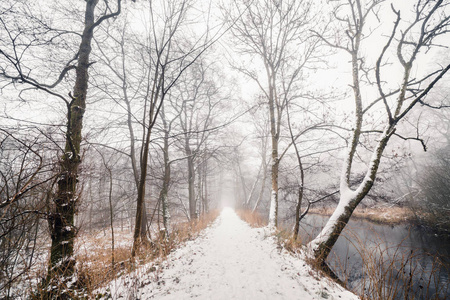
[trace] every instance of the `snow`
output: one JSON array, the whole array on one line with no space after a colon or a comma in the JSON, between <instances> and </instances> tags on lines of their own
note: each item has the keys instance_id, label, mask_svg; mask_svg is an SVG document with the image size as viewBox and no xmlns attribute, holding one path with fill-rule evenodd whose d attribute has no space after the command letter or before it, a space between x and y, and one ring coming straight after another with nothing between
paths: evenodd
<instances>
[{"instance_id":1,"label":"snow","mask_svg":"<svg viewBox=\"0 0 450 300\"><path fill-rule=\"evenodd\" d=\"M347 180L349 169L347 169L349 162L351 150L349 146L345 151L345 160L343 165L341 174L340 179L340 198L337 206L333 213L322 230L316 238L310 242L307 246L308 253L310 257L314 257L314 252L318 249L319 245L326 241L332 233L334 228L337 224L339 218L345 211L345 206L346 208L358 193L354 191L348 186Z\"/></svg>"},{"instance_id":2,"label":"snow","mask_svg":"<svg viewBox=\"0 0 450 300\"><path fill-rule=\"evenodd\" d=\"M388 123L379 138L378 145L374 150L371 157L369 166L367 170L364 178L356 190L352 190L349 186L347 180L349 176L348 172L350 171L349 166L352 162L349 161L351 148L349 146L346 150L346 157L343 166L340 181L340 199L338 205L330 218L318 236L308 244L309 255L313 255L313 252L318 248L320 244L326 241L332 233L337 224L339 217L344 214L346 208L357 196L361 194L368 184L372 182L372 179L376 174L380 159L385 145L383 141L389 134L391 128Z\"/></svg>"},{"instance_id":3,"label":"snow","mask_svg":"<svg viewBox=\"0 0 450 300\"><path fill-rule=\"evenodd\" d=\"M276 199L277 195L275 190L272 189L271 196L270 208L269 215L269 226L271 231L274 231L275 229L276 210Z\"/></svg>"},{"instance_id":4,"label":"snow","mask_svg":"<svg viewBox=\"0 0 450 300\"><path fill-rule=\"evenodd\" d=\"M277 244L274 236L269 234L266 228L252 228L238 217L232 209L227 208L223 210L218 219L195 240L187 242L184 246L170 254L165 261L153 263L143 266L133 273L122 277L110 283L108 287L98 291L106 298L108 293L113 299L248 299L359 299L358 297L326 278L321 278L319 274L306 264L301 253L292 255Z\"/></svg>"}]
</instances>

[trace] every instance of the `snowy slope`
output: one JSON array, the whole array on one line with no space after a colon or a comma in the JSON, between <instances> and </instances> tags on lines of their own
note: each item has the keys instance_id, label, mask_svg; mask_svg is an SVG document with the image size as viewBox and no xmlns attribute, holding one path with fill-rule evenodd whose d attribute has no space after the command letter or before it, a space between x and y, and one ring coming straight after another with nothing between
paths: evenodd
<instances>
[{"instance_id":1,"label":"snowy slope","mask_svg":"<svg viewBox=\"0 0 450 300\"><path fill-rule=\"evenodd\" d=\"M317 280L317 272L313 271L300 257L294 257L290 254L278 248L273 238L267 235L264 229L254 229L250 227L237 216L233 210L225 209L211 227L205 230L201 237L188 243L170 255L167 260L157 265L147 265L137 272L121 278L110 284L109 289L110 295L115 299L259 299L358 299L358 297L325 278Z\"/></svg>"}]
</instances>

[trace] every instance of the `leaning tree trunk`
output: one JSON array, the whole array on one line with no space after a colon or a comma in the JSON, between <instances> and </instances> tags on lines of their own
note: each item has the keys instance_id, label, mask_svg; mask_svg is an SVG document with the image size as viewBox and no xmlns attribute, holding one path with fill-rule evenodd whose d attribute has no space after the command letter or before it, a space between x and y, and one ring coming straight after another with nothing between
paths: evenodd
<instances>
[{"instance_id":1,"label":"leaning tree trunk","mask_svg":"<svg viewBox=\"0 0 450 300\"><path fill-rule=\"evenodd\" d=\"M287 113L287 118L288 126L292 143L295 151L298 164L300 172L300 181L298 191L298 198L295 213L295 222L293 230L293 239L296 240L298 236L301 217L302 219L301 208L303 199L304 189L304 170L301 156L298 148L296 143L296 139L294 136L291 124L289 110L288 106L286 107ZM309 204L308 207L309 209Z\"/></svg>"},{"instance_id":2,"label":"leaning tree trunk","mask_svg":"<svg viewBox=\"0 0 450 300\"><path fill-rule=\"evenodd\" d=\"M322 266L326 267L325 262L332 248L336 242L345 226L346 226L354 210L362 200L367 195L374 183L380 162L382 154L390 138L395 133L395 125L387 125L385 129L381 135L370 161L370 165L362 182L356 190L351 190L347 181L351 154L351 147L348 151L346 161L343 167L343 171L340 184L340 199L337 207L321 232L315 239L308 244L308 248L310 252Z\"/></svg>"},{"instance_id":3,"label":"leaning tree trunk","mask_svg":"<svg viewBox=\"0 0 450 300\"><path fill-rule=\"evenodd\" d=\"M265 161L265 158L263 158L263 163L262 161L263 167L263 178L261 182L261 186L259 194L257 199L252 210L252 213L255 213L262 199L264 192L266 182L267 174L267 165Z\"/></svg>"},{"instance_id":4,"label":"leaning tree trunk","mask_svg":"<svg viewBox=\"0 0 450 300\"><path fill-rule=\"evenodd\" d=\"M244 209L249 209L250 203L256 189L257 184L259 181L260 176L262 168L262 165L261 165L258 171L258 173L255 179L249 194L245 201L243 205Z\"/></svg>"},{"instance_id":5,"label":"leaning tree trunk","mask_svg":"<svg viewBox=\"0 0 450 300\"><path fill-rule=\"evenodd\" d=\"M360 139L363 117L362 101L359 78L359 68L358 51L361 39L361 30L355 36L355 50L351 52L352 72L352 86L354 95L355 113L355 123L347 153L340 180L340 199L337 207L320 234L312 241L308 245L310 250L314 256L323 267L328 270L326 266L325 261L343 229L346 225L356 207L368 192L373 184L373 181L366 181L367 174L364 181L360 184L360 188L366 186L365 193L350 190L350 177L354 156ZM379 164L379 158L375 168L374 177ZM371 170L366 171L368 175Z\"/></svg>"}]
</instances>

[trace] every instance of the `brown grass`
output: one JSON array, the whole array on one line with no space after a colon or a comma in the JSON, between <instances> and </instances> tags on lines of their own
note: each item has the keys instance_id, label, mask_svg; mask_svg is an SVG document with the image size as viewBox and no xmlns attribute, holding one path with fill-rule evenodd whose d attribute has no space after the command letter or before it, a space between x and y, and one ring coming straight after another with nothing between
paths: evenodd
<instances>
[{"instance_id":1,"label":"brown grass","mask_svg":"<svg viewBox=\"0 0 450 300\"><path fill-rule=\"evenodd\" d=\"M266 218L265 218L260 214L256 212L252 212L251 210L247 210L241 209L236 211L237 215L244 221L248 223L251 227L256 228L260 228L266 226L267 226L268 222Z\"/></svg>"},{"instance_id":2,"label":"brown grass","mask_svg":"<svg viewBox=\"0 0 450 300\"><path fill-rule=\"evenodd\" d=\"M218 216L220 212L217 210L212 211L207 214L201 216L197 219L189 222L180 223L174 226L172 233L175 246L188 240L191 240L198 237L199 233L214 221Z\"/></svg>"},{"instance_id":3,"label":"brown grass","mask_svg":"<svg viewBox=\"0 0 450 300\"><path fill-rule=\"evenodd\" d=\"M77 248L79 248L77 256L77 265L78 285L82 288L83 294L92 296L93 292L119 276L129 273L136 269L137 264L143 264L151 262L158 258L164 258L184 242L190 240L195 239L200 233L204 229L216 219L219 214L219 211L213 211L195 220L174 225L169 237L159 236L143 245L137 257L132 260L131 253L131 233L118 233L116 236L116 241L122 238L129 240L125 246L116 246L114 252L115 264L112 266L111 245L111 239L106 235L99 237L98 233L84 236L79 238ZM82 298L74 294L71 298L75 299ZM43 294L38 291L35 295ZM39 296L35 296L34 299L39 299Z\"/></svg>"},{"instance_id":4,"label":"brown grass","mask_svg":"<svg viewBox=\"0 0 450 300\"><path fill-rule=\"evenodd\" d=\"M294 239L291 230L278 230L275 235L277 242L278 246L284 248L289 251L294 253L299 251L302 246L302 240L300 236L296 239ZM254 228L260 228L268 225L268 220L259 213L254 213L250 210L241 209L236 211L237 215L244 221Z\"/></svg>"},{"instance_id":5,"label":"brown grass","mask_svg":"<svg viewBox=\"0 0 450 300\"><path fill-rule=\"evenodd\" d=\"M352 218L364 219L375 223L382 224L396 225L399 224L412 223L414 219L413 215L409 209L400 207L385 207L363 208L357 207L352 215ZM321 208L311 208L309 213L324 215L331 215L334 211L334 207L323 207Z\"/></svg>"},{"instance_id":6,"label":"brown grass","mask_svg":"<svg viewBox=\"0 0 450 300\"><path fill-rule=\"evenodd\" d=\"M134 267L130 258L130 248L116 248L114 251L115 261L117 262L113 267L111 257L111 249L96 249L87 254L80 255L77 259L78 263L77 274L78 272L79 285L86 289L89 294L93 291L101 286L105 283L108 282L121 275L132 271Z\"/></svg>"},{"instance_id":7,"label":"brown grass","mask_svg":"<svg viewBox=\"0 0 450 300\"><path fill-rule=\"evenodd\" d=\"M303 246L303 241L299 235L297 239L293 239L293 233L289 230L280 230L282 231L278 231L275 235L277 242L278 246L283 248L289 251L289 252L296 253L300 251L300 250Z\"/></svg>"}]
</instances>

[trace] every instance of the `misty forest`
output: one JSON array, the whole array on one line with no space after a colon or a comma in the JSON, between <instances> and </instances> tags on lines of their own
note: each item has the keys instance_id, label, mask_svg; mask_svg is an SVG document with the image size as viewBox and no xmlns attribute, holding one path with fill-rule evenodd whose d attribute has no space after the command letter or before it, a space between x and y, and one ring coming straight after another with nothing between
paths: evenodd
<instances>
[{"instance_id":1,"label":"misty forest","mask_svg":"<svg viewBox=\"0 0 450 300\"><path fill-rule=\"evenodd\" d=\"M446 299L450 294L450 0L15 0L0 1L0 299Z\"/></svg>"}]
</instances>

